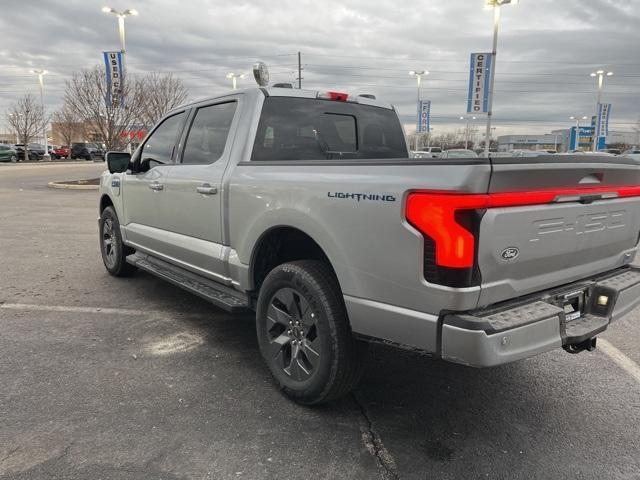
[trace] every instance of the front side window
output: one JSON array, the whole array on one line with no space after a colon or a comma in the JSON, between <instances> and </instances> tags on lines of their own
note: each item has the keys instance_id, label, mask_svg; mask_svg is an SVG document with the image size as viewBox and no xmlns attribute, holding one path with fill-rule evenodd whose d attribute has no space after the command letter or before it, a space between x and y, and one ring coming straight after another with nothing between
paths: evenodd
<instances>
[{"instance_id":1,"label":"front side window","mask_svg":"<svg viewBox=\"0 0 640 480\"><path fill-rule=\"evenodd\" d=\"M151 168L158 165L171 163L174 150L178 134L184 118L184 112L166 118L155 130L147 140L142 148L141 157L141 164L146 165Z\"/></svg>"},{"instance_id":2,"label":"front side window","mask_svg":"<svg viewBox=\"0 0 640 480\"><path fill-rule=\"evenodd\" d=\"M346 159L407 158L408 154L404 137L400 123L394 111L390 109L354 103L289 97L267 97L264 103L254 145L251 160L256 161Z\"/></svg>"},{"instance_id":3,"label":"front side window","mask_svg":"<svg viewBox=\"0 0 640 480\"><path fill-rule=\"evenodd\" d=\"M218 160L222 155L224 151L231 124L236 110L237 102L228 102L220 104L202 107L197 110L187 138L182 159L182 163L187 164L211 164Z\"/></svg>"}]
</instances>

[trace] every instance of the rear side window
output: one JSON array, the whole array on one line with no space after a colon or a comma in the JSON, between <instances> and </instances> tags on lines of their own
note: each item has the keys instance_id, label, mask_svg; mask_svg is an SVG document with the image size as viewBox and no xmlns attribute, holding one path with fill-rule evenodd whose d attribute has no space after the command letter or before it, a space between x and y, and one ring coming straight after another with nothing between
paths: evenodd
<instances>
[{"instance_id":1,"label":"rear side window","mask_svg":"<svg viewBox=\"0 0 640 480\"><path fill-rule=\"evenodd\" d=\"M284 160L367 159L380 158L406 158L408 154L401 126L395 112L389 109L353 103L311 99L280 97L267 97L264 103L252 154L252 161Z\"/></svg>"},{"instance_id":2,"label":"rear side window","mask_svg":"<svg viewBox=\"0 0 640 480\"><path fill-rule=\"evenodd\" d=\"M187 138L182 160L183 164L209 164L218 160L223 154L227 140L230 128L236 109L237 104L236 101L198 108Z\"/></svg>"}]
</instances>

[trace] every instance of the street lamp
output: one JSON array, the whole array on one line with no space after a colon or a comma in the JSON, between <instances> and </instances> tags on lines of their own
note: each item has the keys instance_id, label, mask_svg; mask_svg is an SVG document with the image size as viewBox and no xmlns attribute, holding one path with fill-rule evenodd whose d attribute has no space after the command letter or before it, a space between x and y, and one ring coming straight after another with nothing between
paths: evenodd
<instances>
[{"instance_id":1,"label":"street lamp","mask_svg":"<svg viewBox=\"0 0 640 480\"><path fill-rule=\"evenodd\" d=\"M124 55L125 51L125 26L124 21L127 16L138 16L138 11L134 9L128 9L121 12L116 10L113 8L106 6L102 8L102 12L110 14L114 14L118 19L119 34L121 46L121 51Z\"/></svg>"},{"instance_id":2,"label":"street lamp","mask_svg":"<svg viewBox=\"0 0 640 480\"><path fill-rule=\"evenodd\" d=\"M586 116L570 116L569 119L575 121L576 130L575 143L573 150L578 150L579 146L580 121L581 120L586 120L589 118Z\"/></svg>"},{"instance_id":3,"label":"street lamp","mask_svg":"<svg viewBox=\"0 0 640 480\"><path fill-rule=\"evenodd\" d=\"M605 72L604 70L600 69L596 71L591 73L590 72L590 76L596 78L597 88L597 94L596 115L598 115L599 107L601 100L602 91L604 86L604 80L605 76L608 77L613 75L613 72L609 71ZM597 150L598 136L594 128L593 143L593 151L596 152ZM596 126L598 123L596 120Z\"/></svg>"},{"instance_id":4,"label":"street lamp","mask_svg":"<svg viewBox=\"0 0 640 480\"><path fill-rule=\"evenodd\" d=\"M232 89L235 90L237 89L237 79L240 78L244 78L246 74L242 74L230 73L226 75L226 79L227 78L232 80Z\"/></svg>"},{"instance_id":5,"label":"street lamp","mask_svg":"<svg viewBox=\"0 0 640 480\"><path fill-rule=\"evenodd\" d=\"M417 102L416 106L417 110L416 136L415 141L415 150L418 151L418 136L420 132L420 113L419 108L421 95L420 94L421 86L421 82L422 76L430 75L428 70L409 70L409 75L416 77L417 85Z\"/></svg>"},{"instance_id":6,"label":"street lamp","mask_svg":"<svg viewBox=\"0 0 640 480\"><path fill-rule=\"evenodd\" d=\"M470 117L459 116L460 120L466 120L465 139L465 149L468 149L468 145L470 137L470 121L472 120L476 120L476 116Z\"/></svg>"},{"instance_id":7,"label":"street lamp","mask_svg":"<svg viewBox=\"0 0 640 480\"><path fill-rule=\"evenodd\" d=\"M515 5L519 3L519 0L485 0L485 9L493 9L494 19L492 56L493 66L491 70L488 105L486 130L485 139L485 157L488 158L489 154L491 135L492 106L493 104L494 88L497 54L497 46L500 20L501 6L506 5Z\"/></svg>"},{"instance_id":8,"label":"street lamp","mask_svg":"<svg viewBox=\"0 0 640 480\"><path fill-rule=\"evenodd\" d=\"M48 161L50 160L50 156L48 152L48 147L47 134L45 113L44 106L44 77L48 72L45 70L32 69L30 73L36 74L38 78L40 90L41 108L42 112L42 124L44 144L44 151L43 160ZM26 144L25 147L26 150Z\"/></svg>"}]
</instances>

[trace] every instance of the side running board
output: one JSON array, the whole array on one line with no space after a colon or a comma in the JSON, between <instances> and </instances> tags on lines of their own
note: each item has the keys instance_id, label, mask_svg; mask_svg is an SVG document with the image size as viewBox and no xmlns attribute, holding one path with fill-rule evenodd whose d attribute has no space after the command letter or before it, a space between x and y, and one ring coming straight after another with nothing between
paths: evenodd
<instances>
[{"instance_id":1,"label":"side running board","mask_svg":"<svg viewBox=\"0 0 640 480\"><path fill-rule=\"evenodd\" d=\"M228 287L211 280L201 277L180 267L174 265L154 257L139 252L127 257L126 261L142 270L146 271L209 301L218 307L232 313L248 312L250 309L247 296Z\"/></svg>"}]
</instances>

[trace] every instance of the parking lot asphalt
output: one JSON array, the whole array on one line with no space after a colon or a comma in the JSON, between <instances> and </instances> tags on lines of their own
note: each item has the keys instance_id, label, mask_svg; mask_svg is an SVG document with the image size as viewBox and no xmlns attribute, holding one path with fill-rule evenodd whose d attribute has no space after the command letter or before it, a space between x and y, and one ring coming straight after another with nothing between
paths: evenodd
<instances>
[{"instance_id":1,"label":"parking lot asphalt","mask_svg":"<svg viewBox=\"0 0 640 480\"><path fill-rule=\"evenodd\" d=\"M104 167L100 164L0 165L0 479L481 479L640 479L640 379L634 377L634 363L640 363L640 311L613 325L603 337L611 348L572 356L560 350L499 368L476 370L383 346L372 346L368 373L354 395L321 408L301 407L287 400L275 388L257 350L252 316L232 317L200 299L144 273L125 280L110 277L102 266L97 238L97 191L47 189L47 181L96 177Z\"/></svg>"}]
</instances>

